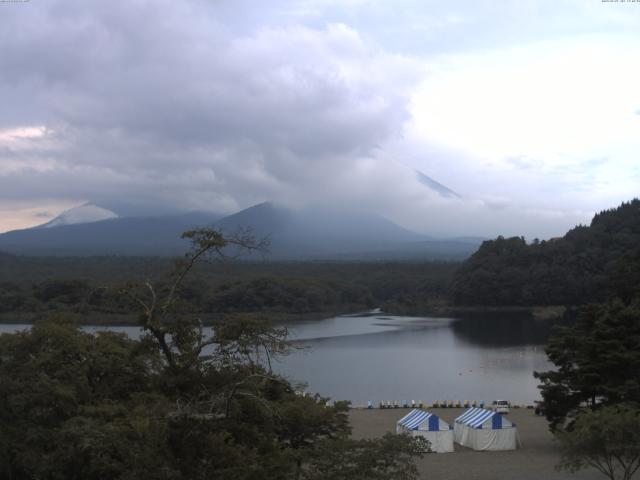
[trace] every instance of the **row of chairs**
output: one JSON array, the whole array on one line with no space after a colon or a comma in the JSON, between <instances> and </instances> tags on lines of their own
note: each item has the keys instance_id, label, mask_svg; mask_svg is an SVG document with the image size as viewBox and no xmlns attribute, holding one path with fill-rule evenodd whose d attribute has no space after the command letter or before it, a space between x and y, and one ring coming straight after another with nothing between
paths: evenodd
<instances>
[{"instance_id":1,"label":"row of chairs","mask_svg":"<svg viewBox=\"0 0 640 480\"><path fill-rule=\"evenodd\" d=\"M461 401L455 401L447 400L443 401L437 400L430 404L426 403L421 400L417 402L414 399L409 402L405 400L401 402L395 400L391 401L390 400L384 401L385 400L379 402L378 408L382 409L403 408L463 408L478 407L482 408L485 404L484 401L469 400ZM373 407L373 402L369 401L367 403L367 408L372 409Z\"/></svg>"}]
</instances>

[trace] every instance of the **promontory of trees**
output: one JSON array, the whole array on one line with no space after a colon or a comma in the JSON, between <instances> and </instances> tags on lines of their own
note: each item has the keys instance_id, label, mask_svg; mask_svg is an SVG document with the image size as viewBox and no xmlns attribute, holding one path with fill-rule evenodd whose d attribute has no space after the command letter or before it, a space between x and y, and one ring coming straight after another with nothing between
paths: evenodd
<instances>
[{"instance_id":1,"label":"promontory of trees","mask_svg":"<svg viewBox=\"0 0 640 480\"><path fill-rule=\"evenodd\" d=\"M451 298L456 305L528 306L535 305L581 305L593 302L601 302L612 296L616 296L627 302L640 291L640 200L635 199L616 208L596 214L589 226L578 226L568 232L564 237L543 241L535 240L528 245L523 237L502 238L484 242L476 253L463 263L456 273L451 286Z\"/></svg>"},{"instance_id":2,"label":"promontory of trees","mask_svg":"<svg viewBox=\"0 0 640 480\"><path fill-rule=\"evenodd\" d=\"M213 268L210 264L197 265L185 280L182 290L183 305L201 312L206 323L229 312L266 316L274 320L294 320L311 317L324 318L332 315L383 307L386 311L427 310L427 304L445 304L448 286L459 263L437 262L270 262L246 261L241 257L238 261ZM159 257L22 257L0 253L0 321L12 323L30 323L36 319L64 312L66 317L93 324L135 323L131 301L119 294L120 287L132 280L143 282L150 279L160 287L167 282L164 273L171 268L171 260Z\"/></svg>"}]
</instances>

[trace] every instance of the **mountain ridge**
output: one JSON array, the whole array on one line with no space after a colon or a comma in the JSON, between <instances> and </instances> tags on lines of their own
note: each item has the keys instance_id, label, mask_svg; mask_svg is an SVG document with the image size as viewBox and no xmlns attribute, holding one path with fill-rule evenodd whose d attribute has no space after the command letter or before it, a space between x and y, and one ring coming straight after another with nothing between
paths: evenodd
<instances>
[{"instance_id":1,"label":"mountain ridge","mask_svg":"<svg viewBox=\"0 0 640 480\"><path fill-rule=\"evenodd\" d=\"M240 230L250 229L257 238L269 238L271 244L269 252L259 257L274 260L339 260L358 259L375 260L406 259L461 259L471 254L480 242L457 240L438 240L406 229L381 216L358 210L352 211L311 207L296 210L285 208L269 202L265 202L226 216L201 212L153 217L118 217L92 222L13 231L0 235L0 249L11 253L45 255L180 255L189 248L188 242L180 238L183 231L203 227L216 228L230 235Z\"/></svg>"}]
</instances>

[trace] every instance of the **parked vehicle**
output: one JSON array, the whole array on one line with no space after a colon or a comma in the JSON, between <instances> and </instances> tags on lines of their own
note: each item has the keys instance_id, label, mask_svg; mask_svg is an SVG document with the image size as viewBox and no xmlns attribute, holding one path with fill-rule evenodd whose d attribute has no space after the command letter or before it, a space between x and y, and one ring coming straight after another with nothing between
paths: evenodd
<instances>
[{"instance_id":1,"label":"parked vehicle","mask_svg":"<svg viewBox=\"0 0 640 480\"><path fill-rule=\"evenodd\" d=\"M544 415L543 403L541 401L537 400L534 403L534 411L535 415L540 416Z\"/></svg>"},{"instance_id":2,"label":"parked vehicle","mask_svg":"<svg viewBox=\"0 0 640 480\"><path fill-rule=\"evenodd\" d=\"M510 405L509 401L505 400L495 400L492 404L492 410L499 413L503 413L504 414L509 413L510 409Z\"/></svg>"}]
</instances>

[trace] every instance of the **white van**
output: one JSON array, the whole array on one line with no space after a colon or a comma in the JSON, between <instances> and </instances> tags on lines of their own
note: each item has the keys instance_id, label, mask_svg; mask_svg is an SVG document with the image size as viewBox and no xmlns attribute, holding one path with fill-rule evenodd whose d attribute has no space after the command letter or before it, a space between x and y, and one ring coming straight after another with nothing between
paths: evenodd
<instances>
[{"instance_id":1,"label":"white van","mask_svg":"<svg viewBox=\"0 0 640 480\"><path fill-rule=\"evenodd\" d=\"M493 402L492 406L492 410L498 413L509 413L510 409L510 405L509 401L505 400L497 400Z\"/></svg>"}]
</instances>

